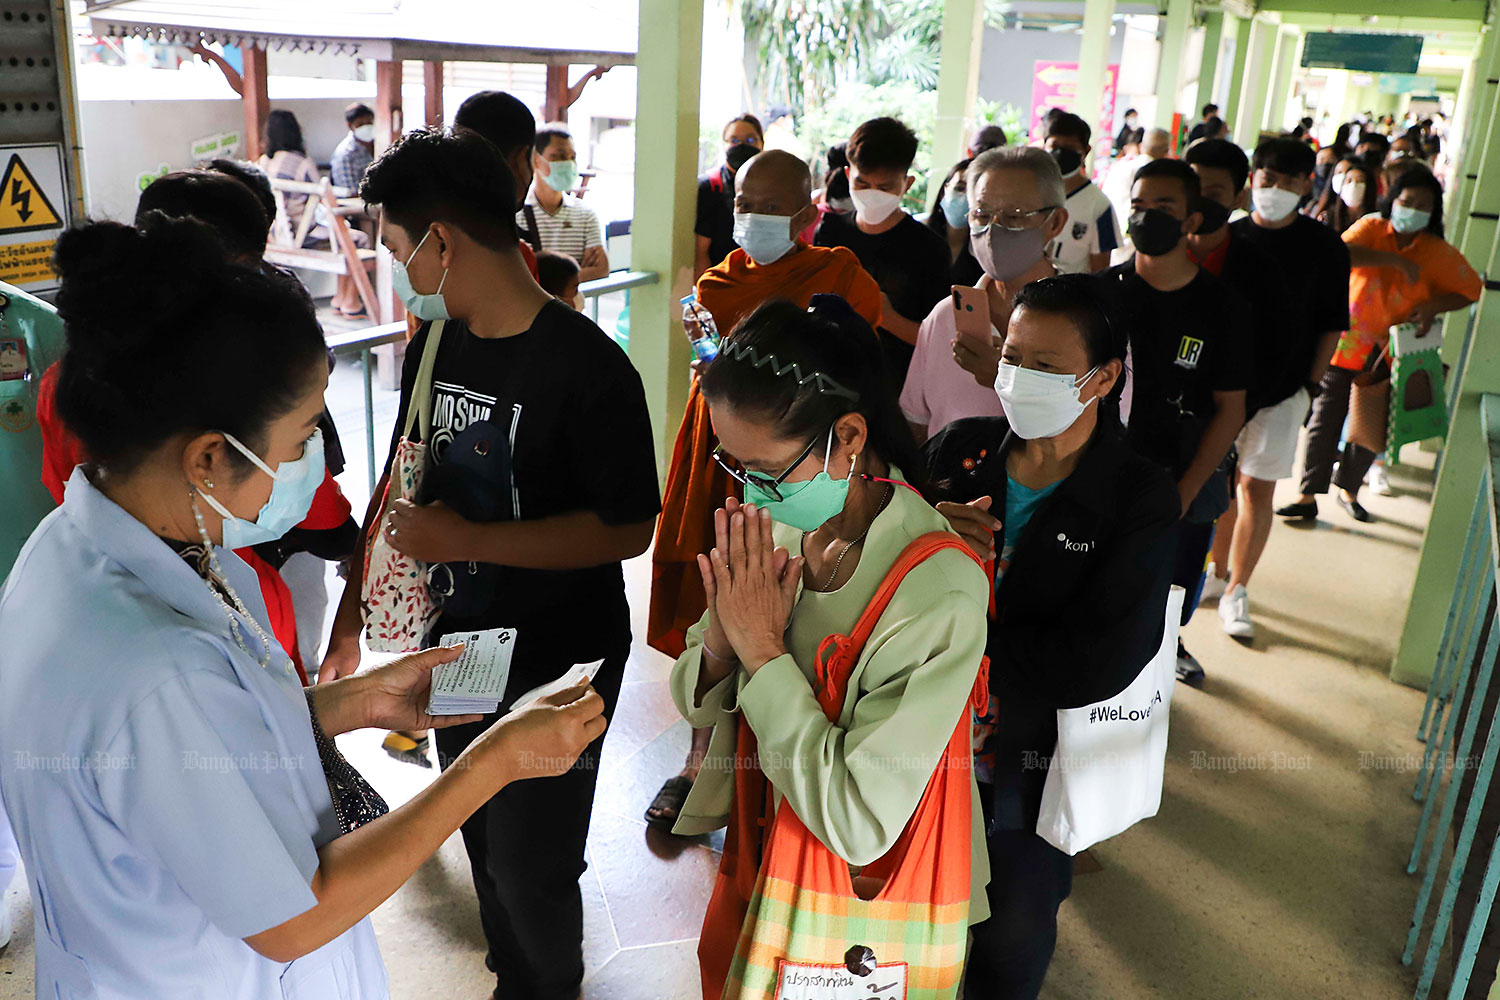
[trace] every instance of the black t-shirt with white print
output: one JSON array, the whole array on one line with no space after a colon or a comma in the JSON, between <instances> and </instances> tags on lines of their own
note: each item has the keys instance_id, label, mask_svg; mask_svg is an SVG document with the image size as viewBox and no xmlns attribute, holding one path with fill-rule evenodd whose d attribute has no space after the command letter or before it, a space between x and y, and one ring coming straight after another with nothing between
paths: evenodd
<instances>
[{"instance_id":1,"label":"black t-shirt with white print","mask_svg":"<svg viewBox=\"0 0 1500 1000\"><path fill-rule=\"evenodd\" d=\"M641 379L623 351L589 319L559 302L545 304L525 333L503 338L480 338L455 319L445 323L434 368L429 462L441 464L451 441L479 421L490 421L509 447L511 488L492 500L501 520L533 520L588 510L610 525L632 524L653 519L661 509L652 432ZM624 653L630 642L629 614L620 562L608 562L595 567L561 571L499 567L496 594L488 611L466 619L444 614L433 635L505 627L518 629L509 690L524 690L561 674L572 664ZM432 323L424 323L406 350L396 438L405 426L407 409Z\"/></svg>"}]
</instances>

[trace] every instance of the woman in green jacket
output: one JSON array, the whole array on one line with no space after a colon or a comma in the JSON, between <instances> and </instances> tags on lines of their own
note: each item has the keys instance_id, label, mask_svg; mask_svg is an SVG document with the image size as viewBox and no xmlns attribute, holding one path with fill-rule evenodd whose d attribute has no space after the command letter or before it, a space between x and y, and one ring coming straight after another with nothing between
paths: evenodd
<instances>
[{"instance_id":1,"label":"woman in green jacket","mask_svg":"<svg viewBox=\"0 0 1500 1000\"><path fill-rule=\"evenodd\" d=\"M674 666L670 683L677 707L694 727L714 727L709 753L674 831L692 835L726 825L734 795L736 728L741 714L755 735L761 764L778 804L785 798L812 835L857 872L889 851L912 817L973 690L986 638L988 582L975 560L962 551L942 550L916 566L900 585L857 660L837 721L829 721L814 694L816 652L828 635L849 635L902 550L920 536L950 529L910 482L921 470L920 458L887 381L877 341L869 326L836 296L816 296L807 312L783 301L766 304L745 320L701 378L721 446L716 456L747 489L744 506L730 500L715 515L717 546L699 559L710 609L688 633L687 650ZM970 923L986 918L988 869L976 790L972 792ZM705 938L699 957L719 946Z\"/></svg>"}]
</instances>

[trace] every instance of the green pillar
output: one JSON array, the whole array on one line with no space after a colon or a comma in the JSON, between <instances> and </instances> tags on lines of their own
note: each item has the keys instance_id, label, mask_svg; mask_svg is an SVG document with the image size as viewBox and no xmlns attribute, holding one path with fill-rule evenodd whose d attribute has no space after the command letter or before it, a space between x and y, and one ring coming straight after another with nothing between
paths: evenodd
<instances>
[{"instance_id":1,"label":"green pillar","mask_svg":"<svg viewBox=\"0 0 1500 1000\"><path fill-rule=\"evenodd\" d=\"M1290 92L1291 81L1300 54L1302 35L1295 29L1281 29L1278 33L1270 96L1262 125L1268 131L1289 131L1290 123L1286 121L1286 107Z\"/></svg>"},{"instance_id":2,"label":"green pillar","mask_svg":"<svg viewBox=\"0 0 1500 1000\"><path fill-rule=\"evenodd\" d=\"M1452 241L1468 255L1477 245L1470 237L1470 216L1477 191L1476 184L1491 150L1496 148L1497 132L1494 122L1500 91L1496 78L1500 76L1500 27L1492 23L1484 30L1479 54L1475 59L1469 111L1463 127L1456 165L1457 184L1449 202L1451 222L1450 231Z\"/></svg>"},{"instance_id":3,"label":"green pillar","mask_svg":"<svg viewBox=\"0 0 1500 1000\"><path fill-rule=\"evenodd\" d=\"M1093 134L1095 147L1099 148L1101 142L1108 144L1111 137L1100 135L1101 108L1108 65L1111 28L1115 5L1114 0L1085 0L1085 5L1079 54L1076 93L1073 110L1088 123Z\"/></svg>"},{"instance_id":4,"label":"green pillar","mask_svg":"<svg viewBox=\"0 0 1500 1000\"><path fill-rule=\"evenodd\" d=\"M1214 100L1214 88L1225 25L1223 11L1216 8L1207 12L1205 16L1205 34L1199 72L1197 93L1191 111L1194 116L1198 114L1202 106Z\"/></svg>"},{"instance_id":5,"label":"green pillar","mask_svg":"<svg viewBox=\"0 0 1500 1000\"><path fill-rule=\"evenodd\" d=\"M952 165L964 156L976 98L984 24L985 5L983 0L945 0L943 11L940 69L928 190L930 195L935 193ZM1019 137L1008 137L1013 141L1019 141Z\"/></svg>"},{"instance_id":6,"label":"green pillar","mask_svg":"<svg viewBox=\"0 0 1500 1000\"><path fill-rule=\"evenodd\" d=\"M1242 98L1246 71L1249 64L1249 55L1254 34L1255 21L1253 17L1235 20L1235 48L1233 64L1230 70L1228 95L1221 110L1222 116L1233 125L1234 118ZM1241 144L1245 145L1245 140L1236 134Z\"/></svg>"},{"instance_id":7,"label":"green pillar","mask_svg":"<svg viewBox=\"0 0 1500 1000\"><path fill-rule=\"evenodd\" d=\"M1465 68L1457 94L1452 125L1446 140L1450 146L1449 153L1457 167L1446 193L1445 220L1449 239L1457 245L1461 243L1467 220L1467 197L1471 189L1472 178L1465 173L1472 168L1464 162L1466 148L1471 145L1470 138L1474 126L1473 117L1476 90L1483 86L1478 77L1487 63L1493 33L1486 31L1474 56Z\"/></svg>"},{"instance_id":8,"label":"green pillar","mask_svg":"<svg viewBox=\"0 0 1500 1000\"><path fill-rule=\"evenodd\" d=\"M682 330L679 300L693 288L694 236L703 14L703 3L678 0L639 0L639 23L635 184L631 258L634 269L656 272L660 277L656 284L635 289L631 295L630 356L643 380L655 438L659 468L663 470L684 410L689 382L691 351Z\"/></svg>"},{"instance_id":9,"label":"green pillar","mask_svg":"<svg viewBox=\"0 0 1500 1000\"><path fill-rule=\"evenodd\" d=\"M1456 581L1459 560L1475 498L1480 488L1480 469L1490 458L1487 444L1480 434L1479 403L1481 394L1500 392L1500 291L1484 290L1460 385L1448 387L1457 399L1440 461L1433 501L1399 646L1389 674L1393 680L1422 688L1429 682ZM1475 202L1494 205L1500 201L1500 157L1488 157L1477 182ZM1491 222L1491 243L1483 259L1470 261L1491 273L1500 262ZM1454 313L1452 326L1456 328L1463 313ZM1455 328L1450 335L1456 337L1461 331Z\"/></svg>"},{"instance_id":10,"label":"green pillar","mask_svg":"<svg viewBox=\"0 0 1500 1000\"><path fill-rule=\"evenodd\" d=\"M1276 23L1257 22L1252 33L1250 49L1246 63L1244 81L1238 106L1233 111L1235 116L1233 122L1234 137L1242 147L1252 148L1257 144L1260 128L1265 115L1271 73L1279 27Z\"/></svg>"},{"instance_id":11,"label":"green pillar","mask_svg":"<svg viewBox=\"0 0 1500 1000\"><path fill-rule=\"evenodd\" d=\"M1181 66L1193 5L1192 0L1168 0L1162 38L1162 47L1156 93L1157 97L1155 119L1155 125L1170 130L1173 113L1180 111Z\"/></svg>"}]
</instances>

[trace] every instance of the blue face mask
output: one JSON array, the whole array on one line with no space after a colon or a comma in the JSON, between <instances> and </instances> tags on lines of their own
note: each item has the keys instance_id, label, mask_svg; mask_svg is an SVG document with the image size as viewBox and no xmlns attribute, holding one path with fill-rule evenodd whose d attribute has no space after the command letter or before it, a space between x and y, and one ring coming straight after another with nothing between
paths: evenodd
<instances>
[{"instance_id":1,"label":"blue face mask","mask_svg":"<svg viewBox=\"0 0 1500 1000\"><path fill-rule=\"evenodd\" d=\"M968 221L969 203L965 192L952 192L944 196L941 201L941 209L950 228L957 229L967 227Z\"/></svg>"},{"instance_id":2,"label":"blue face mask","mask_svg":"<svg viewBox=\"0 0 1500 1000\"><path fill-rule=\"evenodd\" d=\"M1398 233L1407 234L1420 232L1427 227L1431 219L1431 213L1414 209L1400 204L1392 204L1390 218L1393 227Z\"/></svg>"},{"instance_id":3,"label":"blue face mask","mask_svg":"<svg viewBox=\"0 0 1500 1000\"><path fill-rule=\"evenodd\" d=\"M769 512L774 520L804 532L815 530L842 512L846 502L853 471L852 461L849 476L843 480L835 480L828 474L828 458L831 454L834 428L830 427L824 469L809 480L797 482L783 482L776 487L781 499L755 484L753 479L745 486L745 501Z\"/></svg>"},{"instance_id":4,"label":"blue face mask","mask_svg":"<svg viewBox=\"0 0 1500 1000\"><path fill-rule=\"evenodd\" d=\"M420 320L433 321L452 319L441 292L449 272L445 269L436 292L429 294L417 293L412 287L407 269L410 262L415 257L432 233L430 228L405 262L392 261L392 280L393 288L407 309Z\"/></svg>"},{"instance_id":5,"label":"blue face mask","mask_svg":"<svg viewBox=\"0 0 1500 1000\"><path fill-rule=\"evenodd\" d=\"M565 161L553 161L549 163L550 173L546 175L538 175L544 183L558 193L568 193L576 188L579 178L578 168L575 159Z\"/></svg>"},{"instance_id":6,"label":"blue face mask","mask_svg":"<svg viewBox=\"0 0 1500 1000\"><path fill-rule=\"evenodd\" d=\"M790 218L785 216L735 212L733 230L734 241L759 265L768 265L784 257L794 246L790 228Z\"/></svg>"},{"instance_id":7,"label":"blue face mask","mask_svg":"<svg viewBox=\"0 0 1500 1000\"><path fill-rule=\"evenodd\" d=\"M307 517L315 494L324 479L325 467L322 431L318 428L305 444L302 456L298 460L283 462L275 471L233 436L225 433L224 438L263 472L272 478L274 483L271 494L253 522L236 517L210 494L200 491L204 499L222 518L222 544L224 548L239 549L279 539Z\"/></svg>"}]
</instances>

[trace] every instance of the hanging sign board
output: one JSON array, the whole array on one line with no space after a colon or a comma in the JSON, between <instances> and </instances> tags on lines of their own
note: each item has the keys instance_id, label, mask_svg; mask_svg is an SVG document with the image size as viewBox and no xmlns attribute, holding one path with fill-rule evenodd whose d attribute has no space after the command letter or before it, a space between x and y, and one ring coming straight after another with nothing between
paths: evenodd
<instances>
[{"instance_id":1,"label":"hanging sign board","mask_svg":"<svg viewBox=\"0 0 1500 1000\"><path fill-rule=\"evenodd\" d=\"M1380 74L1416 74L1423 46L1423 36L1386 33L1311 32L1306 35L1300 65L1305 68L1340 69Z\"/></svg>"},{"instance_id":2,"label":"hanging sign board","mask_svg":"<svg viewBox=\"0 0 1500 1000\"><path fill-rule=\"evenodd\" d=\"M55 289L58 283L51 261L57 237L67 225L67 196L62 145L57 143L0 145L0 280L32 293Z\"/></svg>"}]
</instances>

